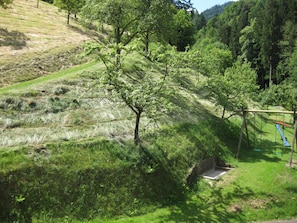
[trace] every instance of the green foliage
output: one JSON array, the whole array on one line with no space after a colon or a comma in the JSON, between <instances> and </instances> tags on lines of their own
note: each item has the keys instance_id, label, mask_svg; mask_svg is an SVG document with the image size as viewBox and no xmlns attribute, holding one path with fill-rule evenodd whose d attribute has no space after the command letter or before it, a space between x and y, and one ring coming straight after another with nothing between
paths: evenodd
<instances>
[{"instance_id":1,"label":"green foliage","mask_svg":"<svg viewBox=\"0 0 297 223\"><path fill-rule=\"evenodd\" d=\"M14 1L12 0L0 0L0 7L4 8L5 10L9 5L10 4Z\"/></svg>"},{"instance_id":2,"label":"green foliage","mask_svg":"<svg viewBox=\"0 0 297 223\"><path fill-rule=\"evenodd\" d=\"M70 14L75 14L75 15L79 13L81 9L85 4L85 0L54 0L54 4L62 10L63 10L67 11L68 15L67 24L69 24L69 19Z\"/></svg>"},{"instance_id":3,"label":"green foliage","mask_svg":"<svg viewBox=\"0 0 297 223\"><path fill-rule=\"evenodd\" d=\"M213 38L205 38L201 41L197 41L193 48L190 50L190 54L192 52L200 52L201 56L196 58L196 63L201 65L203 65L198 68L198 71L202 73L204 75L209 77L213 75L217 75L220 74L222 75L227 68L232 66L233 60L231 51L230 51L226 45L218 41Z\"/></svg>"},{"instance_id":4,"label":"green foliage","mask_svg":"<svg viewBox=\"0 0 297 223\"><path fill-rule=\"evenodd\" d=\"M231 5L232 2L229 1L221 5L216 5L202 12L202 15L206 18L204 19L209 20L214 17L218 15L222 14L225 8Z\"/></svg>"},{"instance_id":5,"label":"green foliage","mask_svg":"<svg viewBox=\"0 0 297 223\"><path fill-rule=\"evenodd\" d=\"M176 14L175 14L173 18L175 30L176 33L172 36L172 40L170 42L174 44L177 48L177 50L181 51L185 51L186 47L194 44L194 38L195 28L193 22L192 24L192 19L190 14L189 14L184 10L178 10Z\"/></svg>"},{"instance_id":6,"label":"green foliage","mask_svg":"<svg viewBox=\"0 0 297 223\"><path fill-rule=\"evenodd\" d=\"M271 85L269 89L267 89L263 90L259 96L259 101L260 101L262 105L266 105L282 106L289 110L296 110L297 106L296 102L297 96L296 87L293 85L287 82L283 82L282 84L276 85Z\"/></svg>"},{"instance_id":7,"label":"green foliage","mask_svg":"<svg viewBox=\"0 0 297 223\"><path fill-rule=\"evenodd\" d=\"M126 45L131 42L138 32L137 28L137 22L141 19L142 13L142 1L138 0L129 0L125 1L117 0L106 0L97 2L92 0L87 0L85 6L82 11L82 15L88 20L92 22L96 21L100 23L105 23L111 26L113 30L113 37L116 44L120 44Z\"/></svg>"},{"instance_id":8,"label":"green foliage","mask_svg":"<svg viewBox=\"0 0 297 223\"><path fill-rule=\"evenodd\" d=\"M97 44L86 44L86 50L87 54L92 53L96 53L105 66L105 72L98 72L95 74L99 79L100 85L110 90L110 97L118 99L134 112L136 116L136 122L134 132L134 139L136 146L139 142L139 135L138 130L142 113L146 113L147 117L157 119L159 115L167 111L168 103L165 96L168 92L166 85L167 76L172 74L168 71L175 68L171 62L174 55L175 51L167 51L165 47L161 47L157 49L157 53L153 51L149 59L148 59L137 51L137 46L126 47L117 44L115 45L111 44L106 47L103 47ZM136 55L136 59L132 58Z\"/></svg>"},{"instance_id":9,"label":"green foliage","mask_svg":"<svg viewBox=\"0 0 297 223\"><path fill-rule=\"evenodd\" d=\"M225 44L232 53L234 59L238 57L247 59L251 64L252 68L256 69L258 83L262 89L268 87L271 83L278 84L289 77L290 69L288 65L291 57L296 39L296 30L294 25L296 22L296 14L293 13L297 7L296 2L285 1L281 0L251 0L247 1L236 1L226 8L223 13L208 21L206 28L199 32L200 40L211 37Z\"/></svg>"},{"instance_id":10,"label":"green foliage","mask_svg":"<svg viewBox=\"0 0 297 223\"><path fill-rule=\"evenodd\" d=\"M145 44L145 49L148 53L149 47L149 43L154 40L161 41L163 40L168 41L173 33L173 20L172 18L175 12L175 10L173 6L169 0L154 0L150 1L143 1L143 15L138 23L138 29L143 41Z\"/></svg>"},{"instance_id":11,"label":"green foliage","mask_svg":"<svg viewBox=\"0 0 297 223\"><path fill-rule=\"evenodd\" d=\"M297 86L297 61L296 63L297 59L297 41L296 39L295 47L289 62L289 69L290 77L290 81L295 89Z\"/></svg>"},{"instance_id":12,"label":"green foliage","mask_svg":"<svg viewBox=\"0 0 297 223\"><path fill-rule=\"evenodd\" d=\"M250 64L246 62L237 62L231 67L226 69L223 76L222 74L215 75L208 79L207 84L207 88L210 93L211 98L215 99L216 104L222 106L223 108L222 118L224 118L225 110L234 111L234 110L243 109L247 108L252 95L257 89L256 80L256 74L252 68L251 70Z\"/></svg>"}]
</instances>

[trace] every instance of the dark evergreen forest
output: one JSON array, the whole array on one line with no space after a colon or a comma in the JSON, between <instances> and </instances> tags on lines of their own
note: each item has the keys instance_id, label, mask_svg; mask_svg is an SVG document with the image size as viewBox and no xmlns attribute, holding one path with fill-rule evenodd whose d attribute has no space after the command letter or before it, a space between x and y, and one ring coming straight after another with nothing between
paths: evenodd
<instances>
[{"instance_id":1,"label":"dark evergreen forest","mask_svg":"<svg viewBox=\"0 0 297 223\"><path fill-rule=\"evenodd\" d=\"M258 74L258 83L262 89L267 88L273 84L279 85L290 78L291 82L296 80L296 65L297 47L296 43L297 31L296 25L297 19L297 0L240 0L227 7L221 15L213 17L204 28L199 31L199 41L205 38L213 38L226 45L232 53L234 61L238 58L249 61Z\"/></svg>"}]
</instances>

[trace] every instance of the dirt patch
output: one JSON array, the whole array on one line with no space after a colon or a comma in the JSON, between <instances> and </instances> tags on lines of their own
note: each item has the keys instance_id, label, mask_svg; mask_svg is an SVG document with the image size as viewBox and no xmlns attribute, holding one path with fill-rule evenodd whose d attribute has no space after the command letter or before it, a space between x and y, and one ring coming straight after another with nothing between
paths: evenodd
<instances>
[{"instance_id":1,"label":"dirt patch","mask_svg":"<svg viewBox=\"0 0 297 223\"><path fill-rule=\"evenodd\" d=\"M291 168L297 168L297 160L293 159L292 161ZM290 162L289 162L285 165L288 167L290 167Z\"/></svg>"},{"instance_id":2,"label":"dirt patch","mask_svg":"<svg viewBox=\"0 0 297 223\"><path fill-rule=\"evenodd\" d=\"M254 209L262 209L266 208L266 207L272 199L268 198L258 198L254 199L250 201L249 202L249 206L253 208Z\"/></svg>"},{"instance_id":3,"label":"dirt patch","mask_svg":"<svg viewBox=\"0 0 297 223\"><path fill-rule=\"evenodd\" d=\"M230 206L228 210L230 211L228 212L237 213L243 212L242 211L242 209L240 205L234 205Z\"/></svg>"}]
</instances>

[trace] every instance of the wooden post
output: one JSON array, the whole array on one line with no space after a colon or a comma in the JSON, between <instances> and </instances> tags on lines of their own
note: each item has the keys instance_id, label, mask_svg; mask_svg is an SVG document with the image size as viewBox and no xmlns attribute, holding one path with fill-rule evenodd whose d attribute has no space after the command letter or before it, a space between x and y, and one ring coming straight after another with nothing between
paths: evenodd
<instances>
[{"instance_id":1,"label":"wooden post","mask_svg":"<svg viewBox=\"0 0 297 223\"><path fill-rule=\"evenodd\" d=\"M292 167L293 155L295 148L294 150L295 146L295 143L297 131L297 122L295 119L294 129L294 133L293 137L292 146L290 157L290 159L289 166Z\"/></svg>"},{"instance_id":2,"label":"wooden post","mask_svg":"<svg viewBox=\"0 0 297 223\"><path fill-rule=\"evenodd\" d=\"M295 109L294 107L294 115L293 120L294 118L294 124L297 120L296 107ZM295 134L293 138L295 137L295 142L296 144L294 145L297 145L297 132L295 132ZM297 151L297 146L296 148L296 153Z\"/></svg>"},{"instance_id":3,"label":"wooden post","mask_svg":"<svg viewBox=\"0 0 297 223\"><path fill-rule=\"evenodd\" d=\"M246 114L244 116L245 126L246 134L247 138L248 148L251 149L250 143L248 129L247 120L246 116L247 118L247 112L245 112Z\"/></svg>"},{"instance_id":4,"label":"wooden post","mask_svg":"<svg viewBox=\"0 0 297 223\"><path fill-rule=\"evenodd\" d=\"M239 155L241 147L243 135L244 130L246 122L246 116L247 112L245 111L243 111L243 120L241 129L239 142L238 147L236 158L238 159L239 157Z\"/></svg>"}]
</instances>

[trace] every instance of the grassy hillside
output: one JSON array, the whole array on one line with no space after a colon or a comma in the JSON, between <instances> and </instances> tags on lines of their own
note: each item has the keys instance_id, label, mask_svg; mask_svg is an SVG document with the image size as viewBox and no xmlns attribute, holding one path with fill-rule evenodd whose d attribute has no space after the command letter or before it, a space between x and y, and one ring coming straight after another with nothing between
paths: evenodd
<instances>
[{"instance_id":1,"label":"grassy hillside","mask_svg":"<svg viewBox=\"0 0 297 223\"><path fill-rule=\"evenodd\" d=\"M32 81L22 83L2 89L0 99L1 146L0 151L1 161L1 200L5 201L1 207L3 219L23 219L32 218L47 221L58 218L57 223L67 215L71 219L92 219L98 216L107 217L118 215L135 215L145 213L161 206L184 199L186 189L185 185L187 176L198 160L213 155L217 152L226 157L230 153L221 133L226 132L235 140L236 131L220 120L200 102L193 90L196 85L196 78L188 71L189 77L178 76L178 80L185 83L181 86L171 83L177 89L172 100L176 108L172 113L164 117L160 123L153 123L144 117L141 122L142 147L136 147L132 145L134 118L133 113L121 103L111 100L103 89L93 88L97 79L89 78L88 74L95 70L101 70L103 65L91 63Z\"/></svg>"},{"instance_id":2,"label":"grassy hillside","mask_svg":"<svg viewBox=\"0 0 297 223\"><path fill-rule=\"evenodd\" d=\"M60 11L54 6L40 0L39 9L36 5L36 0L14 0L9 9L4 9L0 8L0 65L1 79L0 86L6 86L17 82L31 79L51 73L86 61L76 56L81 52L81 47L84 42L93 38L98 38L95 34L83 28L74 19L68 27L66 23L66 14Z\"/></svg>"},{"instance_id":3,"label":"grassy hillside","mask_svg":"<svg viewBox=\"0 0 297 223\"><path fill-rule=\"evenodd\" d=\"M179 70L179 74L167 79L172 92L170 96L172 110L160 117L159 122L154 122L144 115L141 121L140 133L142 141L141 146L133 146L133 132L135 117L129 108L113 98L110 92L100 87L92 74L103 72L103 64L93 62L75 66L69 69L56 68L60 72L52 73L47 69L47 75L36 79L41 74L30 76L31 68L41 64L40 58L50 64L57 60L60 65L65 64L61 58L76 57L78 51L72 51L73 47L90 37L83 31L78 31L73 21L71 27L66 27L66 15L49 5L40 1L40 9L36 8L34 0L28 1L15 0L12 8L5 11L1 9L1 19L12 17L15 25L24 18L30 26L29 18L41 28L35 30L21 25L17 28L9 27L10 23L6 22L6 36L12 34L25 35L25 44L16 42L1 47L7 54L3 53L3 66L15 75L9 80L10 75L3 75L2 86L9 85L0 89L0 222L177 222L248 222L272 219L289 219L297 216L296 169L287 168L289 153L277 136L273 122L276 118L268 115L256 116L249 116L248 122L253 144L251 149L247 149L247 141L244 140L239 162L233 158L236 153L240 131L241 119L235 116L228 120L218 118L217 111L213 104L200 98L200 82L204 77L195 71L188 68ZM222 180L215 182L199 179L188 185L187 178L200 160L216 155L235 166ZM36 13L36 17L22 14L23 7ZM20 82L20 72L29 67L24 79L34 79ZM292 127L284 130L288 139L292 139ZM38 38L45 43L44 49L38 44L37 35L47 38ZM56 19L60 22L58 31L52 23ZM80 40L67 42L71 38L70 32ZM281 118L289 122L291 117L286 116ZM14 49L18 44L22 46L18 49ZM134 57L127 60L133 63ZM13 60L16 55L20 55L17 59Z\"/></svg>"}]
</instances>

